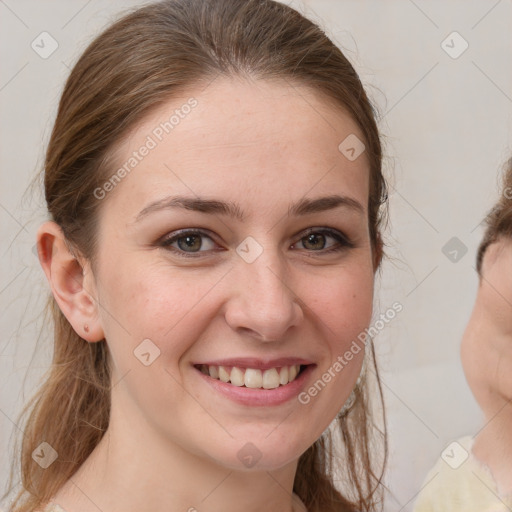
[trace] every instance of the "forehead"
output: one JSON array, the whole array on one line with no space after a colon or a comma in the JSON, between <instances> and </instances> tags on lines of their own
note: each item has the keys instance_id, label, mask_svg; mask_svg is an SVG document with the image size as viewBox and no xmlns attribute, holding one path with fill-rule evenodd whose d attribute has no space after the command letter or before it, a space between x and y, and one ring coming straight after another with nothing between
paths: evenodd
<instances>
[{"instance_id":1,"label":"forehead","mask_svg":"<svg viewBox=\"0 0 512 512\"><path fill-rule=\"evenodd\" d=\"M123 177L110 194L109 203L128 212L143 207L145 203L173 193L221 197L247 205L248 213L261 211L262 203L275 205L290 198L296 200L305 196L339 193L355 198L366 208L368 196L369 166L364 150L357 158L347 158L346 148L353 145L357 152L362 150L363 138L360 128L345 111L312 89L285 81L250 80L219 77L207 85L198 86L160 106L135 128L117 149L115 170L124 168Z\"/></svg>"}]
</instances>

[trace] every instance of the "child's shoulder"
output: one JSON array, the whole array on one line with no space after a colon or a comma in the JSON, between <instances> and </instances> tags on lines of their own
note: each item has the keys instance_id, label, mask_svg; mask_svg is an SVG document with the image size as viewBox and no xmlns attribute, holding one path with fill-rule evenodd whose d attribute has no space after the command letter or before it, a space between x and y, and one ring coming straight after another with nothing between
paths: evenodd
<instances>
[{"instance_id":1,"label":"child's shoulder","mask_svg":"<svg viewBox=\"0 0 512 512\"><path fill-rule=\"evenodd\" d=\"M428 474L423 484L415 505L414 512L452 512L464 510L466 512L491 512L509 511L512 504L503 499L498 498L498 492L491 474L473 455L471 450L474 439L470 436L466 436L451 443L442 453L435 465Z\"/></svg>"}]
</instances>

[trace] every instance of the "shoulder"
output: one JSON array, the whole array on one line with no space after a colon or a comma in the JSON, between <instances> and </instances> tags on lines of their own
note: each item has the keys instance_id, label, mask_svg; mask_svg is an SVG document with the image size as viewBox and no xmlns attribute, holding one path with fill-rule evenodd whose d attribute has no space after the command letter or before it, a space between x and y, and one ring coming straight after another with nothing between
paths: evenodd
<instances>
[{"instance_id":1,"label":"shoulder","mask_svg":"<svg viewBox=\"0 0 512 512\"><path fill-rule=\"evenodd\" d=\"M471 451L473 440L469 435L449 444L425 479L414 506L414 512L453 512L463 510L467 512L480 512L488 510L502 510L498 508L489 508L503 506L503 502L497 498L497 493L495 489L495 485L489 472L476 460Z\"/></svg>"}]
</instances>

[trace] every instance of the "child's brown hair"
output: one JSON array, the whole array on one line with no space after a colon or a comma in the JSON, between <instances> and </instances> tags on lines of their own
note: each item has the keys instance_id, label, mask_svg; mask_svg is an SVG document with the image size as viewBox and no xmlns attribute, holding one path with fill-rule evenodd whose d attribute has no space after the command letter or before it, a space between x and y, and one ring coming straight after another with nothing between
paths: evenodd
<instances>
[{"instance_id":1,"label":"child's brown hair","mask_svg":"<svg viewBox=\"0 0 512 512\"><path fill-rule=\"evenodd\" d=\"M499 239L500 236L512 236L512 157L507 161L505 173L503 177L502 188L500 198L484 219L486 230L478 248L476 262L476 269L479 275L481 275L483 256L488 246Z\"/></svg>"}]
</instances>

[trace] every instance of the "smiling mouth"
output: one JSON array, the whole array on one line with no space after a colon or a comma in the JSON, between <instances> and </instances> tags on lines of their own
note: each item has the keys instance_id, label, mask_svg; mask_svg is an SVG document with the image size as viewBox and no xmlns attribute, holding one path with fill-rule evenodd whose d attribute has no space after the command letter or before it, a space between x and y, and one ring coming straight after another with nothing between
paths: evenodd
<instances>
[{"instance_id":1,"label":"smiling mouth","mask_svg":"<svg viewBox=\"0 0 512 512\"><path fill-rule=\"evenodd\" d=\"M249 368L219 366L200 364L193 367L212 378L239 387L244 387L256 389L274 389L285 386L296 379L309 365L294 365L271 368L264 370Z\"/></svg>"}]
</instances>

